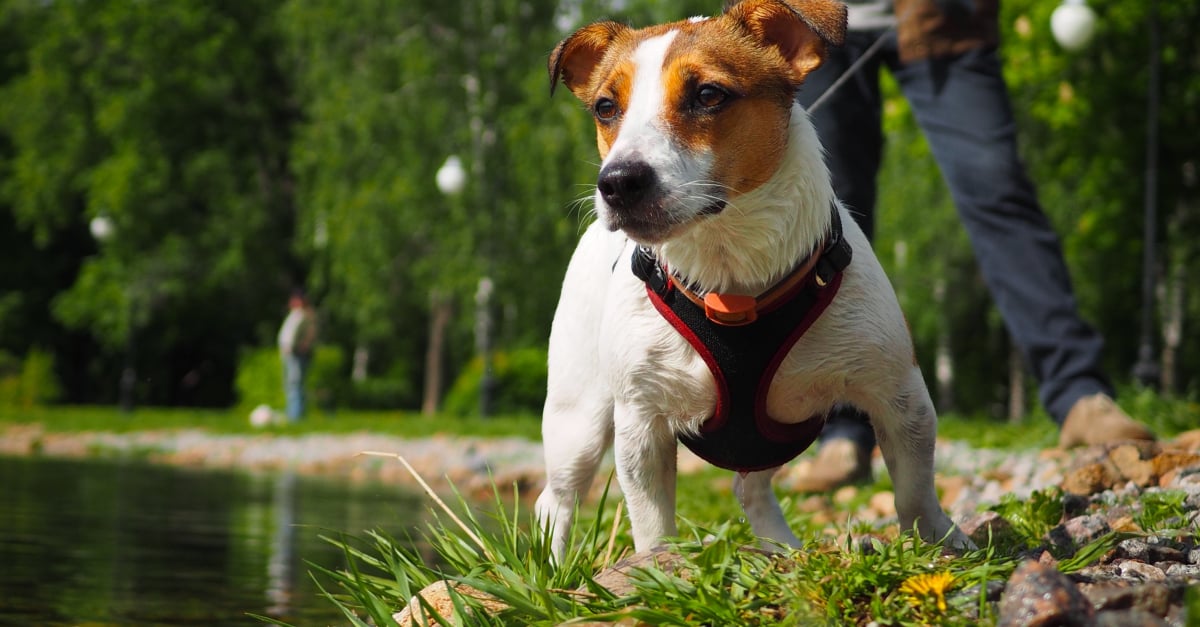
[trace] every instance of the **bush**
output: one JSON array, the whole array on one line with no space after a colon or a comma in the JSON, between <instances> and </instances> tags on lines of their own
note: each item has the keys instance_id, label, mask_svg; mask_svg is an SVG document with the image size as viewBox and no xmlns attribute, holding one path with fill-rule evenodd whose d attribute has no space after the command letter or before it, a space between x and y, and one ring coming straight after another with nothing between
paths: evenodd
<instances>
[{"instance_id":1,"label":"bush","mask_svg":"<svg viewBox=\"0 0 1200 627\"><path fill-rule=\"evenodd\" d=\"M498 352L493 355L494 396L492 409L494 413L517 414L540 414L544 405L547 380L547 351L542 348L525 348L507 352ZM465 416L478 414L483 369L481 359L477 357L469 363L449 390L443 404L443 412L454 415Z\"/></svg>"},{"instance_id":2,"label":"bush","mask_svg":"<svg viewBox=\"0 0 1200 627\"><path fill-rule=\"evenodd\" d=\"M285 407L281 361L277 348L252 348L244 351L239 360L235 384L238 401L237 409L247 411L260 404L265 404L277 409ZM329 412L341 402L345 387L344 354L340 347L333 345L318 345L312 360L306 380L306 387L310 404Z\"/></svg>"},{"instance_id":3,"label":"bush","mask_svg":"<svg viewBox=\"0 0 1200 627\"><path fill-rule=\"evenodd\" d=\"M28 408L53 403L61 397L62 389L55 373L54 358L53 354L39 348L32 348L22 361L7 352L0 352L0 406L19 407Z\"/></svg>"},{"instance_id":4,"label":"bush","mask_svg":"<svg viewBox=\"0 0 1200 627\"><path fill-rule=\"evenodd\" d=\"M416 406L418 401L415 393L414 378L404 362L398 361L381 376L370 376L363 381L351 381L347 404L354 409L385 410Z\"/></svg>"}]
</instances>

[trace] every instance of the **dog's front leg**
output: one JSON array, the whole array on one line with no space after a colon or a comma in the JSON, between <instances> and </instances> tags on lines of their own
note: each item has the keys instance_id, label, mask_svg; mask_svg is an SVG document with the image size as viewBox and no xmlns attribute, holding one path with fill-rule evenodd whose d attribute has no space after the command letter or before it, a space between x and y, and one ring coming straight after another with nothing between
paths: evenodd
<instances>
[{"instance_id":1,"label":"dog's front leg","mask_svg":"<svg viewBox=\"0 0 1200 627\"><path fill-rule=\"evenodd\" d=\"M747 473L736 472L734 479L734 491L747 517L756 536L763 540L761 544L765 550L776 551L782 545L799 548L802 544L792 531L785 519L771 485L771 481L778 468Z\"/></svg>"},{"instance_id":2,"label":"dog's front leg","mask_svg":"<svg viewBox=\"0 0 1200 627\"><path fill-rule=\"evenodd\" d=\"M617 404L614 417L615 434L614 449L618 478L628 509L636 551L641 552L660 544L664 538L678 535L675 520L676 475L676 438L661 418L640 413L626 404Z\"/></svg>"},{"instance_id":3,"label":"dog's front leg","mask_svg":"<svg viewBox=\"0 0 1200 627\"><path fill-rule=\"evenodd\" d=\"M918 368L913 367L898 394L878 412L872 414L878 442L894 486L895 503L902 531L911 530L915 524L920 536L929 543L945 540L946 546L956 549L974 548L974 544L956 527L942 509L936 495L934 483L934 458L937 420L935 410Z\"/></svg>"}]
</instances>

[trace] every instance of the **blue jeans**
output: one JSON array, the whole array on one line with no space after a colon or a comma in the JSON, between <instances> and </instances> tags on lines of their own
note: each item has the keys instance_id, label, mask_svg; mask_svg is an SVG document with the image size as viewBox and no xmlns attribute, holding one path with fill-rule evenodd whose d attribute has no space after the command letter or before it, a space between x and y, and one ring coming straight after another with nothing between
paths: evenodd
<instances>
[{"instance_id":1,"label":"blue jeans","mask_svg":"<svg viewBox=\"0 0 1200 627\"><path fill-rule=\"evenodd\" d=\"M305 412L305 397L304 382L310 360L309 355L285 354L282 356L283 371L283 381L286 403L286 412L289 422L298 422Z\"/></svg>"},{"instance_id":2,"label":"blue jeans","mask_svg":"<svg viewBox=\"0 0 1200 627\"><path fill-rule=\"evenodd\" d=\"M813 113L813 120L825 149L836 192L869 237L873 237L877 177L883 152L879 71L885 66L894 76L928 142L951 193L986 284L1014 342L1039 384L1040 401L1059 424L1079 397L1099 392L1114 395L1101 364L1103 338L1080 317L1058 237L1038 202L1036 192L1018 155L1015 121L996 48L980 48L958 56L901 63L892 31L879 51ZM796 96L800 103L808 107L881 35L880 31L848 33L845 47L831 48L826 63L809 77ZM874 434L856 412L842 412L859 425L842 425L838 416L832 416L825 435L845 431L864 443L874 444Z\"/></svg>"}]
</instances>

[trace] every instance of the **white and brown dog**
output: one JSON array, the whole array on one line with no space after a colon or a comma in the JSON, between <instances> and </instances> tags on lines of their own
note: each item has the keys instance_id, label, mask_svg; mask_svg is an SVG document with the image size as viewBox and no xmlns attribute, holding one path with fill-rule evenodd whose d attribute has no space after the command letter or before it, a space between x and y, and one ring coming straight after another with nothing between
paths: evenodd
<instances>
[{"instance_id":1,"label":"white and brown dog","mask_svg":"<svg viewBox=\"0 0 1200 627\"><path fill-rule=\"evenodd\" d=\"M562 556L578 498L588 490L607 447L614 444L618 478L627 503L636 550L642 551L675 534L676 451L679 440L716 465L736 470L735 492L757 536L793 548L801 543L787 525L770 486L773 473L812 442L833 406L848 403L869 413L894 484L900 524L927 539L965 548L971 545L940 508L933 485L936 415L914 357L910 335L891 287L866 238L835 197L815 129L792 97L807 75L822 63L827 45L842 43L846 8L834 0L742 0L720 15L639 29L612 22L592 23L557 45L549 60L552 86L561 80L595 117L601 163L595 200L598 222L587 229L569 265L550 337L548 394L542 423L548 484L536 503L540 521L550 527L555 555Z\"/></svg>"}]
</instances>

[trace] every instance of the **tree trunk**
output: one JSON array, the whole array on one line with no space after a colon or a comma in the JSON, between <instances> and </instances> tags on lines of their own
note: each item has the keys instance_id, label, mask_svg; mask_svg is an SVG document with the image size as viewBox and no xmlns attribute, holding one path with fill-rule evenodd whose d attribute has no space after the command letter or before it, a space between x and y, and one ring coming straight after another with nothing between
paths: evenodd
<instances>
[{"instance_id":1,"label":"tree trunk","mask_svg":"<svg viewBox=\"0 0 1200 627\"><path fill-rule=\"evenodd\" d=\"M1162 392L1172 394L1178 390L1177 372L1178 356L1184 333L1184 323L1187 298L1187 244L1177 243L1174 247L1168 239L1166 246L1166 277L1164 283L1164 293L1161 298L1162 324L1161 380ZM1182 195L1168 229L1168 234L1184 232L1181 223L1189 213L1189 193L1196 185L1195 165L1185 166L1183 179L1185 191Z\"/></svg>"},{"instance_id":2,"label":"tree trunk","mask_svg":"<svg viewBox=\"0 0 1200 627\"><path fill-rule=\"evenodd\" d=\"M438 412L442 387L443 361L446 330L452 317L452 302L446 294L436 289L431 292L431 303L429 329L429 340L426 353L422 414L430 417Z\"/></svg>"},{"instance_id":3,"label":"tree trunk","mask_svg":"<svg viewBox=\"0 0 1200 627\"><path fill-rule=\"evenodd\" d=\"M356 346L353 354L351 378L355 383L361 383L367 379L369 372L370 348L365 344L360 343Z\"/></svg>"},{"instance_id":4,"label":"tree trunk","mask_svg":"<svg viewBox=\"0 0 1200 627\"><path fill-rule=\"evenodd\" d=\"M1009 387L1008 420L1012 423L1018 423L1023 422L1026 411L1025 402L1026 394L1024 365L1020 353L1015 344L1010 341L1008 365L1009 369Z\"/></svg>"}]
</instances>

